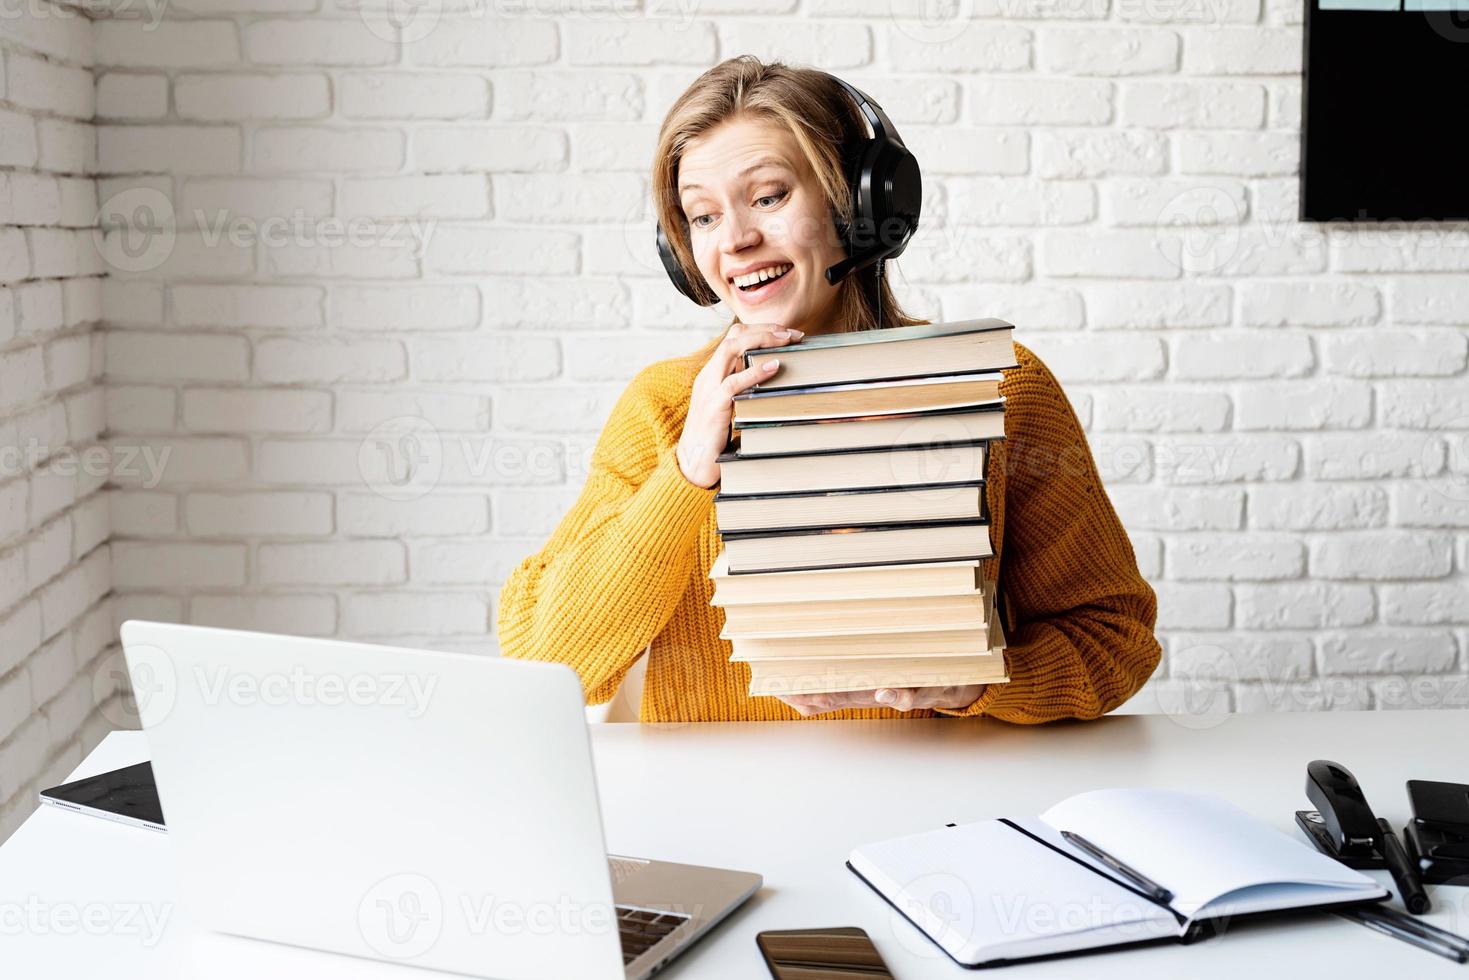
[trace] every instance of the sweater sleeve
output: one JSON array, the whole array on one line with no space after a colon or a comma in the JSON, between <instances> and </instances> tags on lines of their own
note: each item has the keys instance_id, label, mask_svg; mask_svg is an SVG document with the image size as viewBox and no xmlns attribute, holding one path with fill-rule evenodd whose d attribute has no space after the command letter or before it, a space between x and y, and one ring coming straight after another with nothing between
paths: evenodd
<instances>
[{"instance_id":1,"label":"sweater sleeve","mask_svg":"<svg viewBox=\"0 0 1469 980\"><path fill-rule=\"evenodd\" d=\"M566 663L579 673L589 705L612 699L625 673L673 615L687 583L698 536L718 488L701 488L686 479L674 454L681 425L673 427L667 413L659 411L644 381L646 371L623 392L595 445L584 489L541 549L519 562L504 582L499 599L497 627L502 656Z\"/></svg>"},{"instance_id":2,"label":"sweater sleeve","mask_svg":"<svg viewBox=\"0 0 1469 980\"><path fill-rule=\"evenodd\" d=\"M1083 430L1059 383L1040 360L1025 350L1012 383L1006 385L1007 406L1001 591L1008 608L1007 659L1011 681L989 687L969 707L938 710L953 716L991 715L1011 723L1039 723L1064 718L1094 718L1118 706L1140 688L1159 663L1162 651L1153 631L1156 620L1156 594L1139 572L1134 551L1101 482Z\"/></svg>"}]
</instances>

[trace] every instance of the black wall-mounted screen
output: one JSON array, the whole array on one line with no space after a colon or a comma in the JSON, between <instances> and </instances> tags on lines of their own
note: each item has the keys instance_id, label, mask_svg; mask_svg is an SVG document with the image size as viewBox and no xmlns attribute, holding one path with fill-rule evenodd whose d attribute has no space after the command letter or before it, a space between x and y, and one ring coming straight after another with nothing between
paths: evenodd
<instances>
[{"instance_id":1,"label":"black wall-mounted screen","mask_svg":"<svg viewBox=\"0 0 1469 980\"><path fill-rule=\"evenodd\" d=\"M1306 0L1303 94L1300 219L1311 221L1382 221L1469 218L1469 123L1460 104L1469 88L1469 0Z\"/></svg>"}]
</instances>

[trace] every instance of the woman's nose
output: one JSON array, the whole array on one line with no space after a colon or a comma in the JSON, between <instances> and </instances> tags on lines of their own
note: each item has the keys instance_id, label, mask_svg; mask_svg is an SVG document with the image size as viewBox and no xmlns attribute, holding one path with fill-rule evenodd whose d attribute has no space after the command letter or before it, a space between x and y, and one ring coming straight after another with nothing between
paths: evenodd
<instances>
[{"instance_id":1,"label":"woman's nose","mask_svg":"<svg viewBox=\"0 0 1469 980\"><path fill-rule=\"evenodd\" d=\"M725 253L732 254L758 243L760 238L759 222L751 216L737 212L727 215L723 225L720 246Z\"/></svg>"}]
</instances>

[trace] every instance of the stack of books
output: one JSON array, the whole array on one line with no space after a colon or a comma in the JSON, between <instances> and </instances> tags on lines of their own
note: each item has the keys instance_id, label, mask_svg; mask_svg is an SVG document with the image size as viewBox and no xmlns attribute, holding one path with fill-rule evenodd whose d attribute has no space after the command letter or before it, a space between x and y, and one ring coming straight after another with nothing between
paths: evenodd
<instances>
[{"instance_id":1,"label":"stack of books","mask_svg":"<svg viewBox=\"0 0 1469 980\"><path fill-rule=\"evenodd\" d=\"M750 664L752 696L1005 682L1004 637L980 563L993 555L984 481L992 441L1004 438L1004 400L999 391L1002 370L1015 367L1011 324L993 318L807 337L798 344L749 351L745 368L772 356L781 362L774 376L734 398L734 436L720 457L721 479L714 506L723 549L712 569L713 605L723 608L733 660Z\"/></svg>"}]
</instances>

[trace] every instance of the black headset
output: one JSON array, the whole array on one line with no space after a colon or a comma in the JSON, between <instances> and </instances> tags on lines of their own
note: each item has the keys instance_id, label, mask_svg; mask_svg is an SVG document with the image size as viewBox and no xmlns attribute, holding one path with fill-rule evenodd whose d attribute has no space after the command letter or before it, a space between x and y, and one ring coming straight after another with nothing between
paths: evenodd
<instances>
[{"instance_id":1,"label":"black headset","mask_svg":"<svg viewBox=\"0 0 1469 980\"><path fill-rule=\"evenodd\" d=\"M853 224L836 223L847 257L826 270L827 283L834 285L868 265L901 255L917 228L921 209L922 184L918 163L879 104L847 82L828 73L829 77L848 93L872 129L872 136L844 143L841 151L852 199ZM706 283L702 292L689 282L660 223L656 231L659 256L673 284L682 293L700 306L711 306L720 299Z\"/></svg>"}]
</instances>

